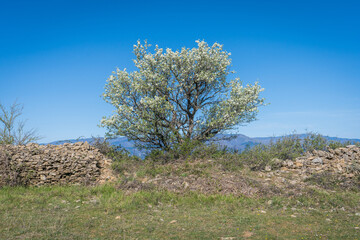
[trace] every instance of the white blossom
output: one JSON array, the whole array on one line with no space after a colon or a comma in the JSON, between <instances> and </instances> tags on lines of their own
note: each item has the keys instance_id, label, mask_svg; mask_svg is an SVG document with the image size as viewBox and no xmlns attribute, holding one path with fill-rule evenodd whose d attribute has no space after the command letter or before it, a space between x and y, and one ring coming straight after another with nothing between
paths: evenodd
<instances>
[{"instance_id":1,"label":"white blossom","mask_svg":"<svg viewBox=\"0 0 360 240\"><path fill-rule=\"evenodd\" d=\"M257 84L243 86L240 79L236 78L232 80L228 79L231 63L230 54L224 50L222 45L215 43L210 47L206 42L197 40L197 48L188 49L183 47L179 52L168 48L164 51L156 45L153 53L147 50L150 46L146 41L143 46L139 40L134 47L134 53L136 57L133 61L138 70L133 72L117 69L108 79L105 88L104 99L113 105L116 109L113 115L101 120L101 126L109 128L108 135L123 135L147 147L170 148L173 144L180 143L187 138L203 141L222 131L231 129L237 125L247 123L255 119L259 106L264 105L264 100L258 96L263 89Z\"/></svg>"}]
</instances>

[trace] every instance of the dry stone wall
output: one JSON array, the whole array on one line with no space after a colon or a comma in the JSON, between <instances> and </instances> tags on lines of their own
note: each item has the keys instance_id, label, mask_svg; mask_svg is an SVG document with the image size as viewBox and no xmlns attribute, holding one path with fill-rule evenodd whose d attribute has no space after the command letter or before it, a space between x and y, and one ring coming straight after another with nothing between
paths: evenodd
<instances>
[{"instance_id":1,"label":"dry stone wall","mask_svg":"<svg viewBox=\"0 0 360 240\"><path fill-rule=\"evenodd\" d=\"M357 178L360 174L360 147L353 145L348 145L347 147L334 149L328 149L328 151L315 150L311 152L306 153L306 155L295 159L295 161L287 160L282 162L282 166L281 170L286 171L290 170L294 170L304 175L318 173L327 172L331 172L336 173L348 178Z\"/></svg>"},{"instance_id":2,"label":"dry stone wall","mask_svg":"<svg viewBox=\"0 0 360 240\"><path fill-rule=\"evenodd\" d=\"M114 178L111 171L111 160L106 158L99 150L93 147L86 142L79 142L74 144L66 143L62 145L41 145L32 143L24 146L0 145L0 186L21 184L32 185L57 184L96 184L105 182Z\"/></svg>"}]
</instances>

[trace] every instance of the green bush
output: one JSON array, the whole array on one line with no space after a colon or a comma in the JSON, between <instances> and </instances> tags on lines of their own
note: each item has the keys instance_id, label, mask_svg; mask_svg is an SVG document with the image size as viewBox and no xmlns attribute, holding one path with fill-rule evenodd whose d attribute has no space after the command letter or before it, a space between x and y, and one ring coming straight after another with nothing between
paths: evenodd
<instances>
[{"instance_id":1,"label":"green bush","mask_svg":"<svg viewBox=\"0 0 360 240\"><path fill-rule=\"evenodd\" d=\"M131 168L138 167L145 164L153 166L152 164L164 164L181 160L186 161L199 159L212 160L216 163L222 166L224 170L235 171L241 169L245 165L249 166L251 170L262 170L268 165L275 169L280 167L283 160L292 160L306 153L315 150L321 150L325 151L330 148L342 147L355 143L349 142L342 143L337 141L330 141L321 135L316 133L307 133L305 136L293 134L272 141L268 144L259 144L252 147L248 146L244 151L240 152L217 144L213 142L208 144L202 142L190 140L185 141L181 144L175 145L172 149L168 151L156 149L148 153L143 162L139 157L133 156L125 149L121 147L113 147L106 141L98 139L92 144L101 150L101 152L113 160L113 168L118 172L123 172Z\"/></svg>"},{"instance_id":2,"label":"green bush","mask_svg":"<svg viewBox=\"0 0 360 240\"><path fill-rule=\"evenodd\" d=\"M168 151L157 149L152 150L145 158L146 161L150 160L154 162L167 163L173 161L175 161L181 159L188 159L193 153L194 149L195 149L202 144L198 141L187 139L181 144L176 144L172 149Z\"/></svg>"},{"instance_id":3,"label":"green bush","mask_svg":"<svg viewBox=\"0 0 360 240\"><path fill-rule=\"evenodd\" d=\"M250 166L253 170L257 170L264 169L267 164L275 168L280 166L278 160L286 160L288 159L293 160L298 157L306 153L315 150L321 150L325 151L329 148L333 148L344 147L350 144L354 144L359 145L359 143L355 143L348 141L342 143L338 141L328 140L323 136L319 134L310 132L306 134L306 136L302 138L301 135L293 134L283 137L275 141L271 141L268 145L262 144L257 145L251 148L249 147L240 153L240 161L242 161L246 164Z\"/></svg>"},{"instance_id":4,"label":"green bush","mask_svg":"<svg viewBox=\"0 0 360 240\"><path fill-rule=\"evenodd\" d=\"M213 143L207 144L203 142L188 140L183 143L175 146L169 151L167 151L156 149L150 152L145 158L145 160L152 160L152 161L165 163L178 160L203 159L217 159L226 158L230 155L234 155L238 153L238 151L230 149L225 146L221 146L217 144Z\"/></svg>"},{"instance_id":5,"label":"green bush","mask_svg":"<svg viewBox=\"0 0 360 240\"><path fill-rule=\"evenodd\" d=\"M112 146L107 140L99 138L94 138L92 145L100 150L100 152L109 158L113 160L112 164L112 168L118 173L122 173L136 166L136 164L140 162L142 160L138 157L130 154L131 153L121 146Z\"/></svg>"}]
</instances>

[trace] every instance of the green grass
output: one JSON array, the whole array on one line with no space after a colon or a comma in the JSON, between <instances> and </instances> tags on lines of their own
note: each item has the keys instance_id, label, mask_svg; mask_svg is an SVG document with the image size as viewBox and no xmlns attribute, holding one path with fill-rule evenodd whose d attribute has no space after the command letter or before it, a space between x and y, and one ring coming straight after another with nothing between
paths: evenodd
<instances>
[{"instance_id":1,"label":"green grass","mask_svg":"<svg viewBox=\"0 0 360 240\"><path fill-rule=\"evenodd\" d=\"M166 180L166 176L175 177L193 176L198 183L201 178L211 181L216 174L240 174L246 181L256 177L258 172L252 170L262 170L267 164L276 168L273 158L286 159L293 159L307 151L318 149L325 150L326 146L333 147L342 146L349 143L326 142L320 135L311 134L304 141L294 135L267 145L260 145L238 152L212 145L194 144L188 142L171 152L154 151L143 161L131 155L123 148L113 149L107 142L99 140L95 145L105 154L113 160L113 169L120 175L117 183L95 187L76 186L28 187L0 187L0 239L360 239L360 194L357 179L347 185L336 175L326 174L314 175L306 181L312 185L295 192L285 188L280 191L269 192L272 185L255 195L241 196L215 194L209 190L206 195L196 192L186 191L179 193L162 190L156 186L130 191L120 190L122 182L133 181L135 187L141 187L142 180L159 177ZM264 183L260 181L253 186L249 183L251 188Z\"/></svg>"},{"instance_id":2,"label":"green grass","mask_svg":"<svg viewBox=\"0 0 360 240\"><path fill-rule=\"evenodd\" d=\"M243 239L247 236L251 239L360 239L360 230L354 227L360 227L360 216L354 215L360 212L360 194L356 192L328 192L324 190L313 190L297 198L274 196L270 198L257 198L216 195L204 195L196 193L178 194L165 191L143 191L127 194L109 185L95 187L65 186L41 187L7 187L0 189L0 239L219 239L223 237L234 237L234 239Z\"/></svg>"}]
</instances>

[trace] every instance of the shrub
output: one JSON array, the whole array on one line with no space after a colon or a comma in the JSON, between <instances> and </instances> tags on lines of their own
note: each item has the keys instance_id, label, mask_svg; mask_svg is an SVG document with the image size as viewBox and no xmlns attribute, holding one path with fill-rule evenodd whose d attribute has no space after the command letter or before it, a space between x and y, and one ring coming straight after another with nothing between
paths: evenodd
<instances>
[{"instance_id":1,"label":"shrub","mask_svg":"<svg viewBox=\"0 0 360 240\"><path fill-rule=\"evenodd\" d=\"M98 138L92 138L94 139L92 143L93 146L99 149L101 153L113 160L112 164L112 168L118 173L122 173L131 168L136 166L136 163L138 163L142 160L138 157L130 154L131 153L121 146L112 146L106 139Z\"/></svg>"},{"instance_id":2,"label":"shrub","mask_svg":"<svg viewBox=\"0 0 360 240\"><path fill-rule=\"evenodd\" d=\"M277 159L284 160L288 159L293 160L298 157L306 153L315 150L321 150L325 151L329 148L345 147L346 145L353 144L359 145L360 143L355 143L347 141L342 143L338 141L329 141L323 136L319 134L310 132L310 133L305 134L305 136L294 134L289 135L281 138L275 141L271 141L268 145L262 144L257 145L252 148L248 147L240 154L239 159L249 166L254 170L264 169L267 164L276 168L280 166Z\"/></svg>"}]
</instances>

